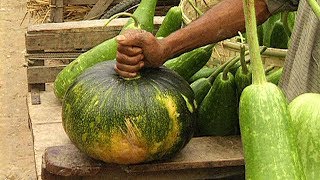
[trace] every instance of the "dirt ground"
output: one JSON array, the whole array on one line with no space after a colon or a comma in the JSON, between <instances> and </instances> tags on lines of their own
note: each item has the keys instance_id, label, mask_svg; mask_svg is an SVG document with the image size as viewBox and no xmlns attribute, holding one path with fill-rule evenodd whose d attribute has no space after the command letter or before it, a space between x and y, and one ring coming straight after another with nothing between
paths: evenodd
<instances>
[{"instance_id":1,"label":"dirt ground","mask_svg":"<svg viewBox=\"0 0 320 180\"><path fill-rule=\"evenodd\" d=\"M23 67L24 61L25 46L24 41L24 34L29 23L28 18L23 21L26 11L26 4L27 0L1 0L0 3L0 132L1 136L0 141L0 179L36 179L32 135L28 125L28 111L26 102L27 92L26 68Z\"/></svg>"}]
</instances>

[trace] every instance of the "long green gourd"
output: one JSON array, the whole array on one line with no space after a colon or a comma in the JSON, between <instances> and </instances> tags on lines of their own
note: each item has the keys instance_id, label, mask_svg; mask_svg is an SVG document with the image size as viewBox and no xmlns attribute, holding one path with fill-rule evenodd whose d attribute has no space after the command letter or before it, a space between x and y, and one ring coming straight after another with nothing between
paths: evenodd
<instances>
[{"instance_id":1,"label":"long green gourd","mask_svg":"<svg viewBox=\"0 0 320 180\"><path fill-rule=\"evenodd\" d=\"M172 33L173 32L181 28L183 20L182 17L182 11L180 6L172 6L168 11L164 19L155 36L158 37L165 37Z\"/></svg>"},{"instance_id":2,"label":"long green gourd","mask_svg":"<svg viewBox=\"0 0 320 180\"><path fill-rule=\"evenodd\" d=\"M275 85L266 81L264 70L260 54L259 54L254 3L254 0L244 0L244 8L246 24L251 61L251 67L253 75L253 84L245 88L241 95L240 104L240 124L241 134L244 152L245 164L245 172L247 180L273 179L280 180L284 179L297 180L305 179L299 155L297 149L297 144L291 124L291 120L286 99L281 90Z\"/></svg>"},{"instance_id":3,"label":"long green gourd","mask_svg":"<svg viewBox=\"0 0 320 180\"><path fill-rule=\"evenodd\" d=\"M64 68L58 75L54 83L54 90L55 94L60 100L63 99L64 95L67 90L77 77L81 74L88 68L102 61L115 59L116 55L117 47L117 43L114 37L98 45L86 52L80 55L77 59L73 61ZM158 0L142 0L140 4L133 14L136 17L140 24L141 28L147 31L152 32L154 27L153 20L155 9ZM121 33L128 29L137 29L134 22L131 17L120 33Z\"/></svg>"},{"instance_id":4,"label":"long green gourd","mask_svg":"<svg viewBox=\"0 0 320 180\"><path fill-rule=\"evenodd\" d=\"M280 79L283 72L283 67L280 68L271 73L266 76L267 81L272 83L276 85L278 85Z\"/></svg>"},{"instance_id":5,"label":"long green gourd","mask_svg":"<svg viewBox=\"0 0 320 180\"><path fill-rule=\"evenodd\" d=\"M273 15L272 16L268 18L268 20L261 25L263 28L263 45L269 47L270 47L270 43L271 35L273 31L274 27L274 25L280 18L280 13Z\"/></svg>"},{"instance_id":6,"label":"long green gourd","mask_svg":"<svg viewBox=\"0 0 320 180\"><path fill-rule=\"evenodd\" d=\"M297 97L289 104L289 108L292 119L292 124L296 133L296 137L298 142L298 149L303 165L305 174L307 179L313 180L320 179L320 143L319 139L320 135L320 110L319 106L320 102L320 93L305 93Z\"/></svg>"},{"instance_id":7,"label":"long green gourd","mask_svg":"<svg viewBox=\"0 0 320 180\"><path fill-rule=\"evenodd\" d=\"M203 68L202 68L193 75L188 81L190 83L194 82L199 79L202 78L206 78L210 76L217 68L217 66L213 67L204 66Z\"/></svg>"},{"instance_id":8,"label":"long green gourd","mask_svg":"<svg viewBox=\"0 0 320 180\"><path fill-rule=\"evenodd\" d=\"M214 44L209 44L211 45L204 46L185 53L175 58L169 60L164 63L164 67L165 66L170 69L175 71L187 81L198 71L208 62L212 54L212 51Z\"/></svg>"},{"instance_id":9,"label":"long green gourd","mask_svg":"<svg viewBox=\"0 0 320 180\"><path fill-rule=\"evenodd\" d=\"M320 7L316 0L307 0L307 1L315 14L319 19L320 21Z\"/></svg>"}]
</instances>

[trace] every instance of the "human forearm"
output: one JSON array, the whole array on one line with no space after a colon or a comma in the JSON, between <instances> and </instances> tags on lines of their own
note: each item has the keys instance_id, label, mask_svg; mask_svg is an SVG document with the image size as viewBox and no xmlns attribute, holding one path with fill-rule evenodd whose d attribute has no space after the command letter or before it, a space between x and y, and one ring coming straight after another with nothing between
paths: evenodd
<instances>
[{"instance_id":1,"label":"human forearm","mask_svg":"<svg viewBox=\"0 0 320 180\"><path fill-rule=\"evenodd\" d=\"M238 31L244 31L245 27L245 23L243 11L243 4L242 0L223 0L222 2L213 7L209 10L201 17L187 26L177 31L166 38L162 39L162 43L167 49L166 51L168 59L173 56L204 45L217 42L232 37L237 34ZM256 4L257 18L260 23L265 21L270 15L264 0L256 0Z\"/></svg>"}]
</instances>

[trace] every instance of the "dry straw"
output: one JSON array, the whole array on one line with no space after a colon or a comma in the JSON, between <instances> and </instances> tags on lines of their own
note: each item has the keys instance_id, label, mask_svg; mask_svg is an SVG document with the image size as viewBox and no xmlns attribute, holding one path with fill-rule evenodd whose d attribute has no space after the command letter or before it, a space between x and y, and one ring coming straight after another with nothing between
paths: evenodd
<instances>
[{"instance_id":1,"label":"dry straw","mask_svg":"<svg viewBox=\"0 0 320 180\"><path fill-rule=\"evenodd\" d=\"M35 21L37 23L44 23L49 22L50 8L49 0L29 0L27 3L27 11ZM84 16L91 10L92 6L93 5L67 5L65 6L64 7L64 21L74 21L83 20Z\"/></svg>"}]
</instances>

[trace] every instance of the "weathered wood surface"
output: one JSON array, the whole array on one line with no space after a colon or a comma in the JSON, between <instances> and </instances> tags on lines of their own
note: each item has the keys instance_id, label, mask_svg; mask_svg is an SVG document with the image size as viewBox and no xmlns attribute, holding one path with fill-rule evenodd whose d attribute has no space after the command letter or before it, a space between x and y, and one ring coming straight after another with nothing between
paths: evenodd
<instances>
[{"instance_id":1,"label":"weathered wood surface","mask_svg":"<svg viewBox=\"0 0 320 180\"><path fill-rule=\"evenodd\" d=\"M52 146L63 145L71 143L64 131L61 122L61 104L59 100L55 97L51 86L47 85L47 91L40 91L41 99L41 104L37 105L32 105L31 99L32 99L31 93L29 93L28 100L28 110L30 119L29 124L32 130L34 142L34 148L37 174L39 175L41 174L41 170L42 156L46 148Z\"/></svg>"},{"instance_id":2,"label":"weathered wood surface","mask_svg":"<svg viewBox=\"0 0 320 180\"><path fill-rule=\"evenodd\" d=\"M57 52L80 51L84 49L89 49L97 45L106 40L118 35L120 31L125 24L129 18L120 18L114 20L110 22L108 26L104 26L107 20L99 20L81 21L75 22L53 23L48 23L29 26L26 35L26 49L28 53L33 51L40 52L38 51ZM160 16L156 16L154 19L155 29L158 29L162 22L164 17Z\"/></svg>"},{"instance_id":3,"label":"weathered wood surface","mask_svg":"<svg viewBox=\"0 0 320 180\"><path fill-rule=\"evenodd\" d=\"M99 19L99 18L108 8L110 6L113 1L114 0L98 0L93 7L89 12L86 16L85 14L84 20Z\"/></svg>"},{"instance_id":4,"label":"weathered wood surface","mask_svg":"<svg viewBox=\"0 0 320 180\"><path fill-rule=\"evenodd\" d=\"M243 173L243 167L244 163L243 158L240 137L199 137L197 138L193 138L183 150L174 158L166 161L135 165L123 165L107 164L90 158L78 150L75 146L71 144L60 146L50 147L46 149L43 159L43 166L47 172L61 176L92 176L97 175L105 178L110 177L114 178L143 177L170 177L172 178L176 176L181 177L181 176L197 178L203 177L208 178L213 178L218 176L229 176ZM205 174L197 174L200 172Z\"/></svg>"},{"instance_id":5,"label":"weathered wood surface","mask_svg":"<svg viewBox=\"0 0 320 180\"><path fill-rule=\"evenodd\" d=\"M63 12L64 4L64 0L50 0L50 22L55 22L60 23L58 22L63 22Z\"/></svg>"},{"instance_id":6,"label":"weathered wood surface","mask_svg":"<svg viewBox=\"0 0 320 180\"><path fill-rule=\"evenodd\" d=\"M66 65L59 65L55 66L36 66L32 67L32 66L27 69L28 78L28 82L29 84L40 83L45 83L54 82L55 79L58 74Z\"/></svg>"},{"instance_id":7,"label":"weathered wood surface","mask_svg":"<svg viewBox=\"0 0 320 180\"><path fill-rule=\"evenodd\" d=\"M215 47L215 51L213 53L213 57L219 60L224 61L235 56L239 54L240 50L240 43L232 42L235 40L233 39L229 40L227 40L219 42ZM266 67L272 65L278 67L283 67L285 59L287 53L287 49L268 48L263 54L262 52L262 60L265 66ZM248 49L248 47L246 44L246 49Z\"/></svg>"}]
</instances>

